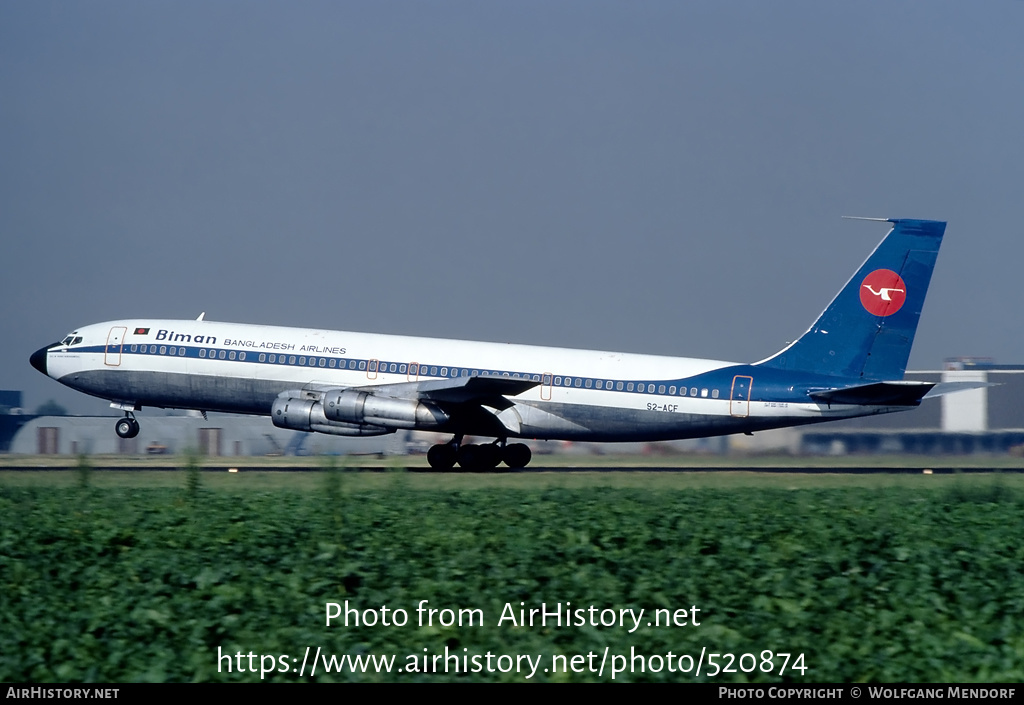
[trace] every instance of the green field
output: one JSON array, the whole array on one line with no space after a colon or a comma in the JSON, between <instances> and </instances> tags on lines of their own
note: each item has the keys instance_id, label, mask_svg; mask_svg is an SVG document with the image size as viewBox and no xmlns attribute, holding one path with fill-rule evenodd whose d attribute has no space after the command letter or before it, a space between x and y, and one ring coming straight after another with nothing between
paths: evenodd
<instances>
[{"instance_id":1,"label":"green field","mask_svg":"<svg viewBox=\"0 0 1024 705\"><path fill-rule=\"evenodd\" d=\"M0 681L124 681L258 680L277 681L350 680L610 681L614 664L616 681L1020 681L1024 674L1024 546L1019 538L1024 512L1024 476L1017 474L820 475L741 472L551 472L459 475L406 472L387 459L379 471L275 472L1 471L0 484ZM518 625L499 617L542 606L584 610L584 624ZM297 672L319 647L323 656L395 657L388 674L378 666ZM346 602L376 625L325 626L326 604ZM644 611L639 627L599 624L628 609ZM419 601L436 610L432 625L418 625ZM408 624L382 626L382 605L397 619L405 609ZM654 624L695 606L683 625Z\"/></svg>"}]
</instances>

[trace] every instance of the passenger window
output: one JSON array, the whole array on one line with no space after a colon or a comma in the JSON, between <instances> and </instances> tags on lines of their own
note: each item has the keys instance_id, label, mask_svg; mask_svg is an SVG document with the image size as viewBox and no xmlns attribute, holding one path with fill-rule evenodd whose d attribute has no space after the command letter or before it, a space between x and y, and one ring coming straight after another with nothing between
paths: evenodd
<instances>
[{"instance_id":1,"label":"passenger window","mask_svg":"<svg viewBox=\"0 0 1024 705\"><path fill-rule=\"evenodd\" d=\"M288 364L293 365L296 363L296 357L294 356L289 356L288 363Z\"/></svg>"},{"instance_id":2,"label":"passenger window","mask_svg":"<svg viewBox=\"0 0 1024 705\"><path fill-rule=\"evenodd\" d=\"M437 367L433 365L430 369L430 375L434 376L437 375Z\"/></svg>"},{"instance_id":3,"label":"passenger window","mask_svg":"<svg viewBox=\"0 0 1024 705\"><path fill-rule=\"evenodd\" d=\"M261 353L259 357L259 362L265 362L266 360L266 355L265 353Z\"/></svg>"},{"instance_id":4,"label":"passenger window","mask_svg":"<svg viewBox=\"0 0 1024 705\"><path fill-rule=\"evenodd\" d=\"M697 396L697 388L695 387L691 388L690 389L690 396Z\"/></svg>"},{"instance_id":5,"label":"passenger window","mask_svg":"<svg viewBox=\"0 0 1024 705\"><path fill-rule=\"evenodd\" d=\"M361 370L365 370L366 368L366 361L359 361L358 365L358 369Z\"/></svg>"},{"instance_id":6,"label":"passenger window","mask_svg":"<svg viewBox=\"0 0 1024 705\"><path fill-rule=\"evenodd\" d=\"M620 381L616 383L616 390L618 391L622 391L623 389L623 382Z\"/></svg>"},{"instance_id":7,"label":"passenger window","mask_svg":"<svg viewBox=\"0 0 1024 705\"><path fill-rule=\"evenodd\" d=\"M405 364L401 364L398 371L403 374L407 372L407 367Z\"/></svg>"},{"instance_id":8,"label":"passenger window","mask_svg":"<svg viewBox=\"0 0 1024 705\"><path fill-rule=\"evenodd\" d=\"M137 345L133 344L131 347L131 352L137 352Z\"/></svg>"},{"instance_id":9,"label":"passenger window","mask_svg":"<svg viewBox=\"0 0 1024 705\"><path fill-rule=\"evenodd\" d=\"M390 366L390 372L394 373L395 372L397 371L397 368L395 363L391 363Z\"/></svg>"},{"instance_id":10,"label":"passenger window","mask_svg":"<svg viewBox=\"0 0 1024 705\"><path fill-rule=\"evenodd\" d=\"M645 390L645 384L640 382L637 386L637 391L640 392L644 392Z\"/></svg>"},{"instance_id":11,"label":"passenger window","mask_svg":"<svg viewBox=\"0 0 1024 705\"><path fill-rule=\"evenodd\" d=\"M331 368L335 368L337 364L336 360L332 358L329 362L329 367Z\"/></svg>"},{"instance_id":12,"label":"passenger window","mask_svg":"<svg viewBox=\"0 0 1024 705\"><path fill-rule=\"evenodd\" d=\"M701 388L701 397L705 399L708 395L708 390L707 388L703 388L702 390Z\"/></svg>"},{"instance_id":13,"label":"passenger window","mask_svg":"<svg viewBox=\"0 0 1024 705\"><path fill-rule=\"evenodd\" d=\"M627 385L627 391L632 392L634 389L634 384L633 382L629 382Z\"/></svg>"},{"instance_id":14,"label":"passenger window","mask_svg":"<svg viewBox=\"0 0 1024 705\"><path fill-rule=\"evenodd\" d=\"M324 358L320 358L318 363L319 367L325 367L326 365L326 359Z\"/></svg>"},{"instance_id":15,"label":"passenger window","mask_svg":"<svg viewBox=\"0 0 1024 705\"><path fill-rule=\"evenodd\" d=\"M676 387L677 386L673 385L669 387L668 392L671 395L675 395L676 391Z\"/></svg>"},{"instance_id":16,"label":"passenger window","mask_svg":"<svg viewBox=\"0 0 1024 705\"><path fill-rule=\"evenodd\" d=\"M357 368L357 361L353 360L352 359L349 363L349 369L353 369L353 370ZM360 369L362 369L361 366Z\"/></svg>"},{"instance_id":17,"label":"passenger window","mask_svg":"<svg viewBox=\"0 0 1024 705\"><path fill-rule=\"evenodd\" d=\"M275 363L276 361L276 354L270 354L268 359L270 363Z\"/></svg>"},{"instance_id":18,"label":"passenger window","mask_svg":"<svg viewBox=\"0 0 1024 705\"><path fill-rule=\"evenodd\" d=\"M236 353L235 351L231 351L228 356L230 360L235 360L236 358Z\"/></svg>"},{"instance_id":19,"label":"passenger window","mask_svg":"<svg viewBox=\"0 0 1024 705\"><path fill-rule=\"evenodd\" d=\"M206 356L206 349L200 349L200 353L199 354L200 358L205 358ZM143 352L145 352L144 349Z\"/></svg>"},{"instance_id":20,"label":"passenger window","mask_svg":"<svg viewBox=\"0 0 1024 705\"><path fill-rule=\"evenodd\" d=\"M659 385L658 389L658 393L660 394L664 394L666 389L666 386L662 384L663 385Z\"/></svg>"},{"instance_id":21,"label":"passenger window","mask_svg":"<svg viewBox=\"0 0 1024 705\"><path fill-rule=\"evenodd\" d=\"M719 398L719 391L718 389L714 389L713 391L712 389L712 398L716 399Z\"/></svg>"},{"instance_id":22,"label":"passenger window","mask_svg":"<svg viewBox=\"0 0 1024 705\"><path fill-rule=\"evenodd\" d=\"M596 383L596 388L599 389L603 389L603 380L597 380Z\"/></svg>"},{"instance_id":23,"label":"passenger window","mask_svg":"<svg viewBox=\"0 0 1024 705\"><path fill-rule=\"evenodd\" d=\"M448 371L446 367L442 367L440 370L440 376L445 377L449 376L448 375Z\"/></svg>"},{"instance_id":24,"label":"passenger window","mask_svg":"<svg viewBox=\"0 0 1024 705\"><path fill-rule=\"evenodd\" d=\"M589 389L592 388L593 383L592 379L587 378L585 383L585 387Z\"/></svg>"},{"instance_id":25,"label":"passenger window","mask_svg":"<svg viewBox=\"0 0 1024 705\"><path fill-rule=\"evenodd\" d=\"M141 348L141 352L143 353L147 353L148 351L148 346L146 345L142 345Z\"/></svg>"},{"instance_id":26,"label":"passenger window","mask_svg":"<svg viewBox=\"0 0 1024 705\"><path fill-rule=\"evenodd\" d=\"M224 360L226 357L226 351L224 350L220 350L218 354L219 359Z\"/></svg>"},{"instance_id":27,"label":"passenger window","mask_svg":"<svg viewBox=\"0 0 1024 705\"><path fill-rule=\"evenodd\" d=\"M581 386L581 380L580 378L576 378L574 381L574 386L578 388L579 387Z\"/></svg>"}]
</instances>

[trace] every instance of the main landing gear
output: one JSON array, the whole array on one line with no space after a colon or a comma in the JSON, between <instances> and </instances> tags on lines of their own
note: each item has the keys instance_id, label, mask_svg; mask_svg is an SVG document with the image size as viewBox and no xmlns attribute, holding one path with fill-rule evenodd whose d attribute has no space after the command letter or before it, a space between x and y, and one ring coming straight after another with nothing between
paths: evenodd
<instances>
[{"instance_id":1,"label":"main landing gear","mask_svg":"<svg viewBox=\"0 0 1024 705\"><path fill-rule=\"evenodd\" d=\"M121 438L128 439L136 437L139 434L140 426L137 420L127 411L125 417L118 420L115 426L115 433Z\"/></svg>"},{"instance_id":2,"label":"main landing gear","mask_svg":"<svg viewBox=\"0 0 1024 705\"><path fill-rule=\"evenodd\" d=\"M433 470L449 470L457 463L463 468L469 470L485 470L494 469L502 462L510 468L523 468L530 462L532 455L530 448L526 445L521 443L507 444L507 439L499 439L489 444L463 444L463 435L457 435L450 443L431 446L427 454L427 461Z\"/></svg>"}]
</instances>

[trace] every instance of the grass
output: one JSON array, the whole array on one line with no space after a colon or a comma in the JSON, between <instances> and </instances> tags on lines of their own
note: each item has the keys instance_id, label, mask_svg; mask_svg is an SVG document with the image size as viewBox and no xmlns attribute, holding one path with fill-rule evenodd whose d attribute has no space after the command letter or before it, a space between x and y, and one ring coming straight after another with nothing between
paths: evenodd
<instances>
[{"instance_id":1,"label":"grass","mask_svg":"<svg viewBox=\"0 0 1024 705\"><path fill-rule=\"evenodd\" d=\"M342 458L318 458L315 473L268 470L230 472L203 459L201 471L184 457L173 472L90 470L71 464L64 470L0 471L0 681L104 681L261 680L258 674L218 670L218 653L249 652L301 658L306 645L333 654L435 654L439 652L574 655L592 652L699 653L702 649L739 654L771 650L805 654L808 673L783 676L793 682L1018 682L1024 675L1024 552L1017 537L1024 518L1024 475L1016 473L900 474L820 474L741 471L586 471L483 474L406 472L403 459L388 459L372 471L354 470ZM505 604L533 607L567 601L583 607L666 609L700 606L705 619L700 627L640 630L516 627L495 623ZM404 628L324 626L325 603L349 601L360 609L401 608L411 612L425 598L435 607L480 608L488 623L470 628L410 625ZM441 674L320 673L316 680L453 680ZM622 675L617 680L695 680L663 671ZM778 680L777 674L735 672L711 681ZM539 675L535 680L610 680L585 672ZM515 672L461 675L460 680L525 680ZM265 680L304 681L296 673L270 673ZM105 466L92 457L83 466Z\"/></svg>"},{"instance_id":2,"label":"grass","mask_svg":"<svg viewBox=\"0 0 1024 705\"><path fill-rule=\"evenodd\" d=\"M601 488L682 491L693 489L777 489L783 490L860 488L871 489L905 488L927 493L940 490L956 492L981 491L990 486L1024 492L1024 473L958 473L925 475L920 473L817 474L733 470L670 472L637 470L509 473L463 473L399 472L395 466L388 472L332 465L328 461L314 472L293 472L277 470L249 470L234 472L204 464L201 473L194 468L181 472L149 472L133 470L89 471L88 484L97 488L122 488L151 489L177 487L198 488L200 483L205 490L239 492L293 490L303 492L326 493L330 497L345 493L386 490L400 483L403 488L421 491L435 490L456 491L491 489L523 490L556 488L569 489ZM0 470L0 487L71 487L81 483L81 470Z\"/></svg>"}]
</instances>

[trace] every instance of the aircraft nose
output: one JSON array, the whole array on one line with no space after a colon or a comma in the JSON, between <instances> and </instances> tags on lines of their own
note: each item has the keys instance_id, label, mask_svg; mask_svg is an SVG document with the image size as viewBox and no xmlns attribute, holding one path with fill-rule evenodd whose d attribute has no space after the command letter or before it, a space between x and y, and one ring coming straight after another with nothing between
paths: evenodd
<instances>
[{"instance_id":1,"label":"aircraft nose","mask_svg":"<svg viewBox=\"0 0 1024 705\"><path fill-rule=\"evenodd\" d=\"M30 357L30 363L33 367L44 375L48 375L47 366L47 355L48 351L53 344L35 351Z\"/></svg>"}]
</instances>

